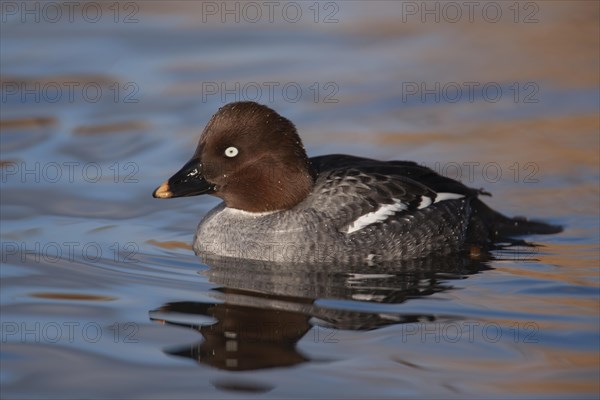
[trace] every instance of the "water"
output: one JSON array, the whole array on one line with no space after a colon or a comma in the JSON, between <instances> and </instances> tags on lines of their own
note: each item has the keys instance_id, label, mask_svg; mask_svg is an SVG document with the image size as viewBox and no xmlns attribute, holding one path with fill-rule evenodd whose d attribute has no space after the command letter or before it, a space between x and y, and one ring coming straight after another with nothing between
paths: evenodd
<instances>
[{"instance_id":1,"label":"water","mask_svg":"<svg viewBox=\"0 0 600 400\"><path fill-rule=\"evenodd\" d=\"M220 19L222 3L140 2L104 5L98 18L96 3L74 9L72 23L64 3L29 3L33 14L23 14L19 1L2 3L1 214L2 219L1 362L2 398L239 398L562 397L597 397L599 390L598 228L599 224L598 3L555 2L492 3L503 12L497 22L477 8L470 23L466 7L458 21L444 3L428 3L439 15L421 16L420 3L366 2L292 3L285 17L276 10L272 24L265 8L256 24L251 9L230 3L236 14ZM527 237L537 247L510 247L475 260L447 259L363 269L276 266L244 262L231 265L197 258L189 246L198 220L219 201L208 197L157 201L150 192L187 160L208 117L224 102L251 99L268 104L296 123L310 155L348 153L383 159L411 159L494 194L487 203L508 214L533 216L566 227L560 235ZM299 7L303 15L293 24L292 7Z\"/></svg>"}]
</instances>

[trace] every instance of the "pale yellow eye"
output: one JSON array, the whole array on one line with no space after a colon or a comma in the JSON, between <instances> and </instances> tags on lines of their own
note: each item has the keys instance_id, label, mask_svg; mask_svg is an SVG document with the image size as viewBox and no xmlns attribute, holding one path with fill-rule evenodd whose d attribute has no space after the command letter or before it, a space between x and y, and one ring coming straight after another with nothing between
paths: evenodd
<instances>
[{"instance_id":1,"label":"pale yellow eye","mask_svg":"<svg viewBox=\"0 0 600 400\"><path fill-rule=\"evenodd\" d=\"M232 146L230 147L228 147L225 151L225 155L228 157L232 158L238 155L239 152L237 148Z\"/></svg>"}]
</instances>

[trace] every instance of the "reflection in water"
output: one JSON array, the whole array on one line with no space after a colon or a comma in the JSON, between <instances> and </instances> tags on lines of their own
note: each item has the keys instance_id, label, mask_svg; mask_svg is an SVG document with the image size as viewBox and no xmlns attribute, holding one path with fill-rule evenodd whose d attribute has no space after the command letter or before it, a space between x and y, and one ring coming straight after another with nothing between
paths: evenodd
<instances>
[{"instance_id":1,"label":"reflection in water","mask_svg":"<svg viewBox=\"0 0 600 400\"><path fill-rule=\"evenodd\" d=\"M107 296L90 294L76 293L57 293L39 292L30 294L30 297L36 298L47 299L61 300L76 301L78 300L83 301L113 301L118 299L112 296Z\"/></svg>"},{"instance_id":2,"label":"reflection in water","mask_svg":"<svg viewBox=\"0 0 600 400\"><path fill-rule=\"evenodd\" d=\"M189 327L200 332L205 339L193 345L165 350L169 354L190 358L217 368L236 371L289 366L309 360L296 349L296 343L315 325L330 329L367 330L394 324L436 320L432 315L403 314L377 308L376 303L399 304L409 299L426 296L453 288L445 281L463 278L489 268L484 262L463 256L415 260L398 264L357 266L280 264L248 260L204 257L203 261L212 268L204 272L211 282L220 286L214 292L223 298L223 303L179 302L169 303L150 313L150 319L176 325ZM336 308L317 304L316 299L331 299L370 302L372 311L354 311L357 307Z\"/></svg>"},{"instance_id":3,"label":"reflection in water","mask_svg":"<svg viewBox=\"0 0 600 400\"><path fill-rule=\"evenodd\" d=\"M204 337L204 341L190 346L166 350L169 354L185 357L190 357L198 361L221 369L234 370L247 370L294 365L308 360L294 349L295 344L310 328L309 317L300 313L273 309L264 309L236 304L213 304L185 302L167 304L159 310L161 318L165 318L166 323L188 326L198 330ZM218 321L204 325L187 324L170 320L171 313L192 314L213 317Z\"/></svg>"}]
</instances>

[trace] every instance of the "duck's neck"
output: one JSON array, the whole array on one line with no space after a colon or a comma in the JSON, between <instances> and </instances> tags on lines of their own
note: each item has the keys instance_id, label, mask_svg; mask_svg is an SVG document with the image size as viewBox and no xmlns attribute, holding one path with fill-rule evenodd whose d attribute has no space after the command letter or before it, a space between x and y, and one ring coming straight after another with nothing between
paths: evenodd
<instances>
[{"instance_id":1,"label":"duck's neck","mask_svg":"<svg viewBox=\"0 0 600 400\"><path fill-rule=\"evenodd\" d=\"M290 209L303 201L312 191L314 184L314 174L308 162L290 165L286 164L271 162L264 160L245 169L243 174L237 174L232 177L222 197L228 207L250 212L270 212Z\"/></svg>"}]
</instances>

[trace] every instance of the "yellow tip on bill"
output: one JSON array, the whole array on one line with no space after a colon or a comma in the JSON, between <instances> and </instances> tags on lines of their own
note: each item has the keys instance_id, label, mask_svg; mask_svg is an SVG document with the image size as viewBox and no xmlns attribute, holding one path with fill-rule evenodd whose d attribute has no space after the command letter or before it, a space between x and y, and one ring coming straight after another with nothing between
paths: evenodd
<instances>
[{"instance_id":1,"label":"yellow tip on bill","mask_svg":"<svg viewBox=\"0 0 600 400\"><path fill-rule=\"evenodd\" d=\"M172 193L170 190L169 183L166 181L158 187L153 193L153 197L158 198L168 198L172 197Z\"/></svg>"}]
</instances>

